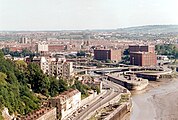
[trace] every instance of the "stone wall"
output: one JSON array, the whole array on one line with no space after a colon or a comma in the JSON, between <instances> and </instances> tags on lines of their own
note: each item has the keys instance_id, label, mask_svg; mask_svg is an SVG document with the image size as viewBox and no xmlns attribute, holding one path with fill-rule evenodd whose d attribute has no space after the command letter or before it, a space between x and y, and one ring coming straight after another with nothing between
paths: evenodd
<instances>
[{"instance_id":1,"label":"stone wall","mask_svg":"<svg viewBox=\"0 0 178 120\"><path fill-rule=\"evenodd\" d=\"M103 120L121 120L125 115L125 113L126 115L129 111L130 113L131 105L130 103L127 103L123 104L115 110L108 116Z\"/></svg>"},{"instance_id":2,"label":"stone wall","mask_svg":"<svg viewBox=\"0 0 178 120\"><path fill-rule=\"evenodd\" d=\"M36 120L56 120L56 108L54 108L48 112L47 113L43 115L39 118Z\"/></svg>"}]
</instances>

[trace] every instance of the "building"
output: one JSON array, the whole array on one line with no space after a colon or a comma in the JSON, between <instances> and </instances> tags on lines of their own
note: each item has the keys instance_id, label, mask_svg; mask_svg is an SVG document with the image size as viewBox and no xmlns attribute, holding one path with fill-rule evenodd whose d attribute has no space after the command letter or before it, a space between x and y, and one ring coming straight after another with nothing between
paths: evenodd
<instances>
[{"instance_id":1,"label":"building","mask_svg":"<svg viewBox=\"0 0 178 120\"><path fill-rule=\"evenodd\" d=\"M31 40L26 37L21 37L19 41L19 43L26 44L31 43Z\"/></svg>"},{"instance_id":2,"label":"building","mask_svg":"<svg viewBox=\"0 0 178 120\"><path fill-rule=\"evenodd\" d=\"M130 58L130 63L131 65L144 66L153 66L157 65L157 55L155 53L155 49L154 51L155 47L154 46L144 45L145 46L136 45L134 46L129 46Z\"/></svg>"},{"instance_id":3,"label":"building","mask_svg":"<svg viewBox=\"0 0 178 120\"><path fill-rule=\"evenodd\" d=\"M157 63L157 58L155 53L145 52L134 52L130 53L130 62L132 65L143 66L155 66Z\"/></svg>"},{"instance_id":4,"label":"building","mask_svg":"<svg viewBox=\"0 0 178 120\"><path fill-rule=\"evenodd\" d=\"M117 61L115 62L121 61L121 50L117 50L107 49L97 49L95 50L94 51L94 59L98 60L102 60L107 61L105 60Z\"/></svg>"},{"instance_id":5,"label":"building","mask_svg":"<svg viewBox=\"0 0 178 120\"><path fill-rule=\"evenodd\" d=\"M47 53L48 51L48 44L45 42L41 42L37 44L37 52L40 53Z\"/></svg>"},{"instance_id":6,"label":"building","mask_svg":"<svg viewBox=\"0 0 178 120\"><path fill-rule=\"evenodd\" d=\"M57 119L62 119L66 117L68 115L74 112L80 107L81 101L81 92L80 92L76 89L71 89L69 90L64 92L57 96L50 99L49 100L49 106L56 107L57 109Z\"/></svg>"},{"instance_id":7,"label":"building","mask_svg":"<svg viewBox=\"0 0 178 120\"><path fill-rule=\"evenodd\" d=\"M58 52L63 51L67 49L67 46L65 45L59 45L53 44L55 45L50 44L49 46L48 44L48 51L51 52Z\"/></svg>"},{"instance_id":8,"label":"building","mask_svg":"<svg viewBox=\"0 0 178 120\"><path fill-rule=\"evenodd\" d=\"M43 73L50 75L55 76L59 78L59 77L68 78L73 75L73 63L71 62L67 62L65 58L63 57L47 57L41 56L43 57L37 57L39 58L35 57L33 58L33 62L37 63L40 67L42 69Z\"/></svg>"},{"instance_id":9,"label":"building","mask_svg":"<svg viewBox=\"0 0 178 120\"><path fill-rule=\"evenodd\" d=\"M20 120L56 120L56 115L57 117L56 112L56 108L52 108L46 107L48 108L42 108L39 110L34 111L30 113L25 116L21 117Z\"/></svg>"},{"instance_id":10,"label":"building","mask_svg":"<svg viewBox=\"0 0 178 120\"><path fill-rule=\"evenodd\" d=\"M129 48L129 52L149 52L154 53L155 51L155 46L151 45L130 45Z\"/></svg>"},{"instance_id":11,"label":"building","mask_svg":"<svg viewBox=\"0 0 178 120\"><path fill-rule=\"evenodd\" d=\"M67 78L68 77L73 75L73 62L64 62L63 65L63 69L62 73L63 71L62 76Z\"/></svg>"}]
</instances>

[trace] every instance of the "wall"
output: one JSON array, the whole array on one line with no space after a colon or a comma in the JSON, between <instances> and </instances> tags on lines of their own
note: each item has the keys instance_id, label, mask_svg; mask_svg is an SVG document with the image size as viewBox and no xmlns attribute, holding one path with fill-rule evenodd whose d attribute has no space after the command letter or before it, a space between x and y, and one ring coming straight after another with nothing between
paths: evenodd
<instances>
[{"instance_id":1,"label":"wall","mask_svg":"<svg viewBox=\"0 0 178 120\"><path fill-rule=\"evenodd\" d=\"M89 96L81 101L80 107L81 106L82 106L88 103L97 96L97 92L95 92Z\"/></svg>"},{"instance_id":2,"label":"wall","mask_svg":"<svg viewBox=\"0 0 178 120\"><path fill-rule=\"evenodd\" d=\"M39 118L35 120L56 120L56 108L53 109L42 116Z\"/></svg>"},{"instance_id":3,"label":"wall","mask_svg":"<svg viewBox=\"0 0 178 120\"><path fill-rule=\"evenodd\" d=\"M126 114L129 112L130 112L131 107L131 103L126 103L122 105L115 110L108 116L103 120L121 120L125 115Z\"/></svg>"}]
</instances>

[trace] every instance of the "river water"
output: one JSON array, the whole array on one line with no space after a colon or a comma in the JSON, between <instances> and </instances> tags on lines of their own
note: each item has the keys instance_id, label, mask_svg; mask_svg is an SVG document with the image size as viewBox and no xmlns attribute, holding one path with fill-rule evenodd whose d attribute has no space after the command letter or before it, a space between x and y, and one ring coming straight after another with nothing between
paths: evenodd
<instances>
[{"instance_id":1,"label":"river water","mask_svg":"<svg viewBox=\"0 0 178 120\"><path fill-rule=\"evenodd\" d=\"M130 120L178 120L178 80L176 79L170 81L169 80L166 82L163 81L164 84L163 84L159 86L159 83L156 83L152 82L151 84L151 88L149 84L149 89L148 89L142 93L137 93L132 96L133 106L133 107ZM154 84L158 84L157 88L156 86L155 88Z\"/></svg>"}]
</instances>

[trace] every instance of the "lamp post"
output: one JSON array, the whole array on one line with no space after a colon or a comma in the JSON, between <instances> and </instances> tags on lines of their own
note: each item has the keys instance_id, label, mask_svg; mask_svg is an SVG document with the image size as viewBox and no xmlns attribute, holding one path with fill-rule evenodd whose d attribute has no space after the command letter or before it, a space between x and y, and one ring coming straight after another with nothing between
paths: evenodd
<instances>
[{"instance_id":1,"label":"lamp post","mask_svg":"<svg viewBox=\"0 0 178 120\"><path fill-rule=\"evenodd\" d=\"M132 64L135 65L134 61L134 57L132 57Z\"/></svg>"}]
</instances>

